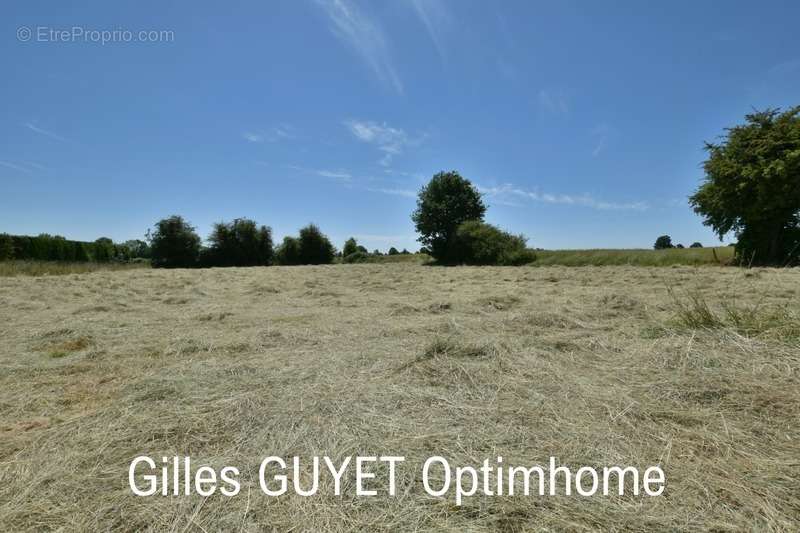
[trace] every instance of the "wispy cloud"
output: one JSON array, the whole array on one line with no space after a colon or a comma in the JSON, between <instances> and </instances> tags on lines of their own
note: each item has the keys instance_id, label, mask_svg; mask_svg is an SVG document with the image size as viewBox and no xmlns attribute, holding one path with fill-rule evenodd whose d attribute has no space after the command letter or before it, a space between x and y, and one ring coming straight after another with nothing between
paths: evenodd
<instances>
[{"instance_id":1,"label":"wispy cloud","mask_svg":"<svg viewBox=\"0 0 800 533\"><path fill-rule=\"evenodd\" d=\"M55 140L62 142L68 142L67 139L55 133L41 128L31 123L24 123L23 125L30 130L41 135L43 135Z\"/></svg>"},{"instance_id":2,"label":"wispy cloud","mask_svg":"<svg viewBox=\"0 0 800 533\"><path fill-rule=\"evenodd\" d=\"M353 178L352 174L344 170L315 169L294 165L288 165L287 168L315 175L326 178L333 179L343 182L351 182Z\"/></svg>"},{"instance_id":3,"label":"wispy cloud","mask_svg":"<svg viewBox=\"0 0 800 533\"><path fill-rule=\"evenodd\" d=\"M569 104L564 94L559 91L550 91L542 89L538 92L537 99L539 107L551 113L565 115L569 113Z\"/></svg>"},{"instance_id":4,"label":"wispy cloud","mask_svg":"<svg viewBox=\"0 0 800 533\"><path fill-rule=\"evenodd\" d=\"M317 0L317 4L321 6L327 15L331 23L331 29L334 35L353 49L381 81L390 85L399 93L403 94L403 85L397 74L390 56L387 38L377 20L367 14L354 2L350 0Z\"/></svg>"},{"instance_id":5,"label":"wispy cloud","mask_svg":"<svg viewBox=\"0 0 800 533\"><path fill-rule=\"evenodd\" d=\"M6 161L0 160L0 166L1 166L29 174L31 173L31 170L20 165L12 163L8 161Z\"/></svg>"},{"instance_id":6,"label":"wispy cloud","mask_svg":"<svg viewBox=\"0 0 800 533\"><path fill-rule=\"evenodd\" d=\"M403 197L414 198L417 196L417 192L413 190L408 189L392 188L367 188L368 191L390 195L403 196Z\"/></svg>"},{"instance_id":7,"label":"wispy cloud","mask_svg":"<svg viewBox=\"0 0 800 533\"><path fill-rule=\"evenodd\" d=\"M591 131L591 135L594 140L594 147L591 153L592 157L597 157L603 152L606 147L609 137L613 130L608 124L600 124Z\"/></svg>"},{"instance_id":8,"label":"wispy cloud","mask_svg":"<svg viewBox=\"0 0 800 533\"><path fill-rule=\"evenodd\" d=\"M479 191L487 196L501 198L516 197L549 204L559 204L591 208L601 210L629 210L644 211L650 208L646 202L610 202L597 199L587 194L577 196L573 195L545 193L543 192L526 190L510 184L505 184L500 186L490 187L478 187Z\"/></svg>"},{"instance_id":9,"label":"wispy cloud","mask_svg":"<svg viewBox=\"0 0 800 533\"><path fill-rule=\"evenodd\" d=\"M449 11L445 5L441 0L411 0L411 3L417 16L425 27L442 61L446 61L446 51L444 45L444 33L452 26L452 17Z\"/></svg>"},{"instance_id":10,"label":"wispy cloud","mask_svg":"<svg viewBox=\"0 0 800 533\"><path fill-rule=\"evenodd\" d=\"M293 127L288 125L278 125L280 126L275 126L265 131L246 131L242 133L242 137L249 142L253 143L274 142L295 139L297 136Z\"/></svg>"},{"instance_id":11,"label":"wispy cloud","mask_svg":"<svg viewBox=\"0 0 800 533\"><path fill-rule=\"evenodd\" d=\"M384 154L383 158L378 162L384 166L390 166L393 157L402 154L407 147L416 146L420 144L424 139L424 135L417 138L412 138L402 129L391 127L384 123L381 124L371 121L348 120L343 123L357 139L363 142L373 145Z\"/></svg>"}]
</instances>

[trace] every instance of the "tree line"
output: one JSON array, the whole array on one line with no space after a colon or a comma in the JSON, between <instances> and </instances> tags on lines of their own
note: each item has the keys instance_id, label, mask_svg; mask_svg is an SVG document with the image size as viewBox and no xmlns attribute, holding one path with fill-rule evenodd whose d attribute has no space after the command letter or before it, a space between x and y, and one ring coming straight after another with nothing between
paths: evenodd
<instances>
[{"instance_id":1,"label":"tree line","mask_svg":"<svg viewBox=\"0 0 800 533\"><path fill-rule=\"evenodd\" d=\"M107 237L101 237L92 242L69 240L59 235L41 234L37 236L29 236L11 235L4 233L0 235L0 260L30 260L76 262L126 262L139 259L146 260L150 257L148 244L141 240L130 240L123 243L115 243Z\"/></svg>"}]
</instances>

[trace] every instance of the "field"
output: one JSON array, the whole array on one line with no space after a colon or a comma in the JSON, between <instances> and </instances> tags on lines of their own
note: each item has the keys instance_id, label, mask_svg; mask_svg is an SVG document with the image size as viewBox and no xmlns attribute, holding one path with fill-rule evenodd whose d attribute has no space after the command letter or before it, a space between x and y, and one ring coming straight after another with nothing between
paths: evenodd
<instances>
[{"instance_id":1,"label":"field","mask_svg":"<svg viewBox=\"0 0 800 533\"><path fill-rule=\"evenodd\" d=\"M536 264L541 266L552 265L575 266L586 266L633 265L637 266L712 265L728 264L733 261L734 247L722 247L671 249L658 250L648 249L598 249L576 250L546 250L538 251Z\"/></svg>"},{"instance_id":2,"label":"field","mask_svg":"<svg viewBox=\"0 0 800 533\"><path fill-rule=\"evenodd\" d=\"M740 530L791 531L800 528L800 269L761 269L621 266L593 267L446 268L405 263L238 269L101 271L57 276L0 277L0 530L168 530L172 531L261 530L509 531L542 530ZM501 454L507 464L535 465L553 455L567 466L662 465L668 481L662 496L473 496L457 507L452 497L433 498L420 489L418 466L431 455L446 456L453 465L474 464ZM344 496L331 496L331 480L323 476L319 495L267 497L258 488L258 465L265 456L384 455L406 456L397 497L355 497L348 476ZM239 496L133 496L126 480L132 458L190 455L196 465L241 467L243 487Z\"/></svg>"}]
</instances>

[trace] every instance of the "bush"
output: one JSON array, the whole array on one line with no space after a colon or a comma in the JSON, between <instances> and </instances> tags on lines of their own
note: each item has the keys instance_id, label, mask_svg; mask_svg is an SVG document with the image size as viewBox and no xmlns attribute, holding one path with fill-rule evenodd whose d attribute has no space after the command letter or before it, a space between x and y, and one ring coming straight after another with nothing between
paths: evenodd
<instances>
[{"instance_id":1,"label":"bush","mask_svg":"<svg viewBox=\"0 0 800 533\"><path fill-rule=\"evenodd\" d=\"M13 241L10 235L4 233L0 235L0 260L9 260L14 259L15 254Z\"/></svg>"},{"instance_id":2,"label":"bush","mask_svg":"<svg viewBox=\"0 0 800 533\"><path fill-rule=\"evenodd\" d=\"M332 263L336 252L335 248L327 237L314 224L310 224L300 230L299 238L300 254L300 263L313 265L318 264L328 264Z\"/></svg>"},{"instance_id":3,"label":"bush","mask_svg":"<svg viewBox=\"0 0 800 533\"><path fill-rule=\"evenodd\" d=\"M458 227L455 235L451 242L446 258L446 262L453 264L486 265L504 265L509 266L526 264L535 261L536 255L534 251L526 247L526 240L523 236L509 234L492 225L476 220L472 220L463 223Z\"/></svg>"},{"instance_id":4,"label":"bush","mask_svg":"<svg viewBox=\"0 0 800 533\"><path fill-rule=\"evenodd\" d=\"M690 245L690 248L703 248L703 245L699 242L695 242Z\"/></svg>"},{"instance_id":5,"label":"bush","mask_svg":"<svg viewBox=\"0 0 800 533\"><path fill-rule=\"evenodd\" d=\"M662 235L657 238L654 245L654 249L658 250L663 249L669 249L673 247L670 235Z\"/></svg>"},{"instance_id":6,"label":"bush","mask_svg":"<svg viewBox=\"0 0 800 533\"><path fill-rule=\"evenodd\" d=\"M265 266L271 264L273 257L273 245L270 227L262 226L258 227L255 221L243 218L229 223L222 222L214 224L212 233L209 237L210 246L203 259L204 266Z\"/></svg>"},{"instance_id":7,"label":"bush","mask_svg":"<svg viewBox=\"0 0 800 533\"><path fill-rule=\"evenodd\" d=\"M401 253L394 247L390 247L390 248L387 255L391 255L390 256L394 255L398 255Z\"/></svg>"},{"instance_id":8,"label":"bush","mask_svg":"<svg viewBox=\"0 0 800 533\"><path fill-rule=\"evenodd\" d=\"M281 244L278 248L275 255L276 262L281 265L296 265L300 264L300 247L299 240L294 237L286 236Z\"/></svg>"},{"instance_id":9,"label":"bush","mask_svg":"<svg viewBox=\"0 0 800 533\"><path fill-rule=\"evenodd\" d=\"M444 260L457 229L464 222L471 220L482 220L486 209L479 192L470 182L454 171L437 173L426 186L420 190L417 202L417 208L412 215L416 230L421 235L418 240L429 249L432 256L437 260Z\"/></svg>"},{"instance_id":10,"label":"bush","mask_svg":"<svg viewBox=\"0 0 800 533\"><path fill-rule=\"evenodd\" d=\"M360 263L367 262L370 260L371 254L360 251L356 251L343 257L343 263Z\"/></svg>"},{"instance_id":11,"label":"bush","mask_svg":"<svg viewBox=\"0 0 800 533\"><path fill-rule=\"evenodd\" d=\"M200 239L194 228L190 225L180 216L174 215L159 221L155 224L153 232L148 231L147 238L150 243L153 267L174 268L184 268L196 266L200 251Z\"/></svg>"},{"instance_id":12,"label":"bush","mask_svg":"<svg viewBox=\"0 0 800 533\"><path fill-rule=\"evenodd\" d=\"M355 238L352 237L346 241L342 250L343 257L346 257L359 251L357 242Z\"/></svg>"}]
</instances>

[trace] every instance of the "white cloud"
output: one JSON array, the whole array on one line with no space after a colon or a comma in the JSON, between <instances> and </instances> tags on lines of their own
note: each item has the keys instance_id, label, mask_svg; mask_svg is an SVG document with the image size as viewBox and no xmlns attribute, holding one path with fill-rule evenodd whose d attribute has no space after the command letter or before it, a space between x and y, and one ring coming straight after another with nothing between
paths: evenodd
<instances>
[{"instance_id":1,"label":"white cloud","mask_svg":"<svg viewBox=\"0 0 800 533\"><path fill-rule=\"evenodd\" d=\"M4 161L0 160L0 166L1 166L22 172L30 174L31 173L30 169L25 168L22 166L6 161Z\"/></svg>"},{"instance_id":2,"label":"white cloud","mask_svg":"<svg viewBox=\"0 0 800 533\"><path fill-rule=\"evenodd\" d=\"M487 196L500 198L517 197L550 204L558 204L585 207L601 210L629 210L644 211L650 208L646 202L610 202L597 199L587 194L578 196L572 195L547 193L526 190L509 184L505 184L501 186L489 187L478 187L479 191Z\"/></svg>"},{"instance_id":3,"label":"white cloud","mask_svg":"<svg viewBox=\"0 0 800 533\"><path fill-rule=\"evenodd\" d=\"M394 68L389 52L387 39L382 29L376 20L365 13L353 2L349 0L317 0L318 4L323 8L331 22L331 29L334 35L353 49L381 81L390 85L399 93L403 94L403 85Z\"/></svg>"},{"instance_id":4,"label":"white cloud","mask_svg":"<svg viewBox=\"0 0 800 533\"><path fill-rule=\"evenodd\" d=\"M242 133L242 137L249 142L256 143L270 142L271 143L286 140L295 139L297 136L293 127L284 124L284 125L275 126L266 131L246 131Z\"/></svg>"},{"instance_id":5,"label":"white cloud","mask_svg":"<svg viewBox=\"0 0 800 533\"><path fill-rule=\"evenodd\" d=\"M408 147L418 146L423 140L425 136L413 139L403 130L389 126L385 123L381 124L371 121L347 120L344 124L356 138L363 142L373 145L384 154L379 163L384 166L389 166L394 156L400 155Z\"/></svg>"},{"instance_id":6,"label":"white cloud","mask_svg":"<svg viewBox=\"0 0 800 533\"><path fill-rule=\"evenodd\" d=\"M303 172L317 175L318 176L337 180L343 182L351 182L353 178L352 174L344 170L313 169L295 165L288 165L289 168Z\"/></svg>"},{"instance_id":7,"label":"white cloud","mask_svg":"<svg viewBox=\"0 0 800 533\"><path fill-rule=\"evenodd\" d=\"M30 130L41 135L43 135L55 140L62 142L67 142L67 139L56 134L52 132L38 127L31 123L25 123L24 126Z\"/></svg>"},{"instance_id":8,"label":"white cloud","mask_svg":"<svg viewBox=\"0 0 800 533\"><path fill-rule=\"evenodd\" d=\"M546 91L548 90L541 89L538 93L537 99L540 107L551 113L565 115L569 113L569 105L565 96L560 92Z\"/></svg>"},{"instance_id":9,"label":"white cloud","mask_svg":"<svg viewBox=\"0 0 800 533\"><path fill-rule=\"evenodd\" d=\"M452 22L452 18L449 11L441 0L410 0L418 17L425 27L442 61L446 61L446 53L443 42L443 35L451 26Z\"/></svg>"},{"instance_id":10,"label":"white cloud","mask_svg":"<svg viewBox=\"0 0 800 533\"><path fill-rule=\"evenodd\" d=\"M373 192L391 195L404 196L402 197L414 198L417 196L417 192L413 190L396 188L367 188L368 191Z\"/></svg>"}]
</instances>

